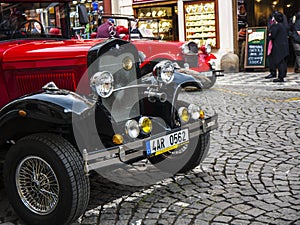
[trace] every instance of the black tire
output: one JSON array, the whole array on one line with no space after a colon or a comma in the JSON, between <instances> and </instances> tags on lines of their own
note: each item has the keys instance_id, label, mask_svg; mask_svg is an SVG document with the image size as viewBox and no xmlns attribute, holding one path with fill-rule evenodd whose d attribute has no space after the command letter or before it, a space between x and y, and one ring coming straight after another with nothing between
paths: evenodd
<instances>
[{"instance_id":1,"label":"black tire","mask_svg":"<svg viewBox=\"0 0 300 225\"><path fill-rule=\"evenodd\" d=\"M76 220L86 209L89 199L89 180L84 171L83 160L79 152L66 140L60 136L44 133L30 135L23 138L16 142L7 153L4 165L4 182L10 203L22 220L29 224L44 225L61 224L69 224ZM40 169L38 173L36 169Z\"/></svg>"},{"instance_id":2,"label":"black tire","mask_svg":"<svg viewBox=\"0 0 300 225\"><path fill-rule=\"evenodd\" d=\"M175 151L165 153L154 157L149 158L149 161L162 171L174 174L177 173L185 173L193 169L200 164L206 155L208 151L210 143L210 133L206 133L201 135L197 138L192 139L189 143L174 150Z\"/></svg>"}]
</instances>

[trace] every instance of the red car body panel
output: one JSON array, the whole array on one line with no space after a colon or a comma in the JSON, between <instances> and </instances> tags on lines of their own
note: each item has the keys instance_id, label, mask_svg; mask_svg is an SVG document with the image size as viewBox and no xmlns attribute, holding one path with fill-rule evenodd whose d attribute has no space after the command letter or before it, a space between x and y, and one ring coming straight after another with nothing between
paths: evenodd
<instances>
[{"instance_id":1,"label":"red car body panel","mask_svg":"<svg viewBox=\"0 0 300 225\"><path fill-rule=\"evenodd\" d=\"M77 85L87 68L87 54L89 49L94 45L100 42L100 40L65 40L61 41L47 40L28 40L26 41L21 41L5 42L0 44L1 54L0 59L1 63L0 90L0 108L11 100L25 94L40 90L43 85L53 80L60 88L65 88L71 90L76 90Z\"/></svg>"},{"instance_id":2,"label":"red car body panel","mask_svg":"<svg viewBox=\"0 0 300 225\"><path fill-rule=\"evenodd\" d=\"M12 99L19 97L25 94L40 90L42 86L48 82L53 81L61 88L76 90L77 85L87 68L87 55L88 51L92 46L105 40L106 39L88 39L90 40L80 39L60 40L58 41L44 39L46 40L16 40L9 42L4 42L0 43L0 48L1 74L3 75L0 79L0 92L1 96L0 103L0 108ZM169 59L175 61L182 59L181 48L183 42L173 42L141 40L132 40L132 43L136 46L138 50L148 54L147 61L159 59ZM199 68L190 68L196 71L206 71L210 69L204 58L204 54L199 54Z\"/></svg>"},{"instance_id":3,"label":"red car body panel","mask_svg":"<svg viewBox=\"0 0 300 225\"><path fill-rule=\"evenodd\" d=\"M55 82L59 88L67 89L75 91L87 68L87 56L89 49L93 46L106 40L107 39L72 39L68 37L55 38L48 36L36 38L30 38L31 33L23 38L9 38L4 29L2 34L7 35L7 39L0 42L0 60L1 64L0 69L0 108L11 100L23 95L40 90L42 86L51 81ZM131 39L130 41L135 45L137 49L146 55L146 59L141 66L143 66L152 61L159 61L165 59L180 62L182 67L186 63L190 64L190 69L199 72L212 70L207 61L207 55L198 50L194 45L193 52L184 55L182 47L186 42L169 42L157 40L138 39L140 40ZM68 8L68 4L59 6ZM66 18L62 16L57 17L65 20ZM64 29L70 29L69 24ZM63 12L62 8L57 13ZM40 1L44 3L50 1Z\"/></svg>"},{"instance_id":4,"label":"red car body panel","mask_svg":"<svg viewBox=\"0 0 300 225\"><path fill-rule=\"evenodd\" d=\"M2 51L1 61L4 63L15 62L28 62L38 60L38 61L51 60L55 59L56 60L75 59L86 59L87 53L91 46L99 43L99 40L82 40L84 39L76 40L75 39L71 40L57 41L50 40L19 42L21 41L15 41L15 43L10 43L9 45L5 45L5 43L0 43L0 48Z\"/></svg>"},{"instance_id":5,"label":"red car body panel","mask_svg":"<svg viewBox=\"0 0 300 225\"><path fill-rule=\"evenodd\" d=\"M146 60L149 61L153 61L159 59L168 59L174 61L182 61L184 57L183 56L181 47L186 42L179 42L152 40L136 40L134 39L130 41L136 46L139 51L141 51L147 56ZM199 52L198 57L198 67L191 67L190 69L194 70L199 72L208 71L211 69L206 58L207 58L207 54L202 54L204 53Z\"/></svg>"}]
</instances>

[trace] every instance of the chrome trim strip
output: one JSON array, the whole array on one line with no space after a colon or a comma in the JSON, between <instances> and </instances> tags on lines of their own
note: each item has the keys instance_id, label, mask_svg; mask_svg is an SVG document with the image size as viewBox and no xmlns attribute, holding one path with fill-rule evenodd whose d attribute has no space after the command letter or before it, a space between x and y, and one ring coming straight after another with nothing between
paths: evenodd
<instances>
[{"instance_id":1,"label":"chrome trim strip","mask_svg":"<svg viewBox=\"0 0 300 225\"><path fill-rule=\"evenodd\" d=\"M133 85L121 87L113 90L113 92L121 91L124 90L132 88L143 88L154 87L158 87L157 85L149 84L135 84L137 85Z\"/></svg>"}]
</instances>

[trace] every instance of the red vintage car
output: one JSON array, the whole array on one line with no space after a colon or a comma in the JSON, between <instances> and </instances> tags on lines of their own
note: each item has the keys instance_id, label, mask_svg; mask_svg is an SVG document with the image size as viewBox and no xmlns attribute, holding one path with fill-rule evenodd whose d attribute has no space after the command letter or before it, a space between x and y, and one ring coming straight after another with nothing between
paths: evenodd
<instances>
[{"instance_id":1,"label":"red vintage car","mask_svg":"<svg viewBox=\"0 0 300 225\"><path fill-rule=\"evenodd\" d=\"M119 39L94 40L72 39L69 18L69 2L63 0L56 2L44 0L37 1L23 0L22 2L12 1L0 1L0 17L0 157L4 159L3 172L3 180L9 201L22 220L29 224L43 225L62 224L71 224L84 212L88 204L90 191L88 173L92 170L102 174L114 176L114 168L123 169L129 167L131 172L134 164L143 160L159 171L153 174L152 170L144 170L146 179L152 176L157 179L159 172L163 173L162 177L180 172L186 172L196 167L205 157L209 149L210 132L217 128L217 115L204 112L199 105L178 100L186 85L199 86L198 82L188 76L184 80L176 81L176 64L169 60L163 60L155 65L150 74L142 75L140 54L133 43ZM135 185L143 185L142 171L137 170ZM123 176L117 176L117 181L130 184Z\"/></svg>"},{"instance_id":2,"label":"red vintage car","mask_svg":"<svg viewBox=\"0 0 300 225\"><path fill-rule=\"evenodd\" d=\"M148 34L138 27L138 23L139 19L134 18L133 16L113 15L101 15L102 20L104 21L110 18L116 21L123 22L125 21L126 26L121 25L121 26L116 25L116 31L123 39L131 41L145 57L145 58L141 66L143 72L147 73L159 62L163 60L170 60L177 63L180 68L179 72L176 76L179 80L181 78L179 73L191 75L197 80L199 80L203 88L207 89L212 87L215 83L218 76L223 76L223 70L217 70L215 67L215 62L216 58L214 54L211 53L212 50L210 45L204 45L199 48L195 42L191 41L186 42L180 41L170 41L158 40L158 38ZM134 28L131 26L135 23ZM95 33L92 37L96 37ZM115 32L111 33L115 35Z\"/></svg>"}]
</instances>

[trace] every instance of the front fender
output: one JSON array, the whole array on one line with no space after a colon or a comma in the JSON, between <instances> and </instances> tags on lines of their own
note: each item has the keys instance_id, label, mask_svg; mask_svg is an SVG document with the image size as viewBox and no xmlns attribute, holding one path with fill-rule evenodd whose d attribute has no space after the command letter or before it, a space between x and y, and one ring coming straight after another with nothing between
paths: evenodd
<instances>
[{"instance_id":1,"label":"front fender","mask_svg":"<svg viewBox=\"0 0 300 225\"><path fill-rule=\"evenodd\" d=\"M145 59L148 61L156 61L158 62L162 60L166 60L177 61L178 59L175 55L166 53L158 53L160 54L155 54L150 56Z\"/></svg>"},{"instance_id":2,"label":"front fender","mask_svg":"<svg viewBox=\"0 0 300 225\"><path fill-rule=\"evenodd\" d=\"M56 91L47 91L21 97L3 107L0 111L0 144L1 144L10 139L16 139L27 134L38 132L43 132L53 130L58 130L62 127L71 127L73 115L80 115L89 109L94 106L94 102L72 92L63 90L58 90Z\"/></svg>"},{"instance_id":3,"label":"front fender","mask_svg":"<svg viewBox=\"0 0 300 225\"><path fill-rule=\"evenodd\" d=\"M177 84L177 85L182 87L183 88L187 87L188 86L197 87L195 88L201 89L203 88L203 84L197 79L194 76L187 74L182 73L178 71L175 71L174 73L174 77L173 82Z\"/></svg>"}]
</instances>

